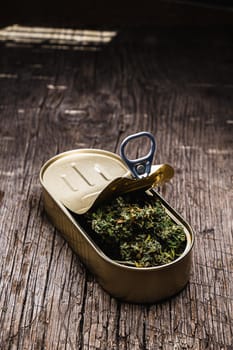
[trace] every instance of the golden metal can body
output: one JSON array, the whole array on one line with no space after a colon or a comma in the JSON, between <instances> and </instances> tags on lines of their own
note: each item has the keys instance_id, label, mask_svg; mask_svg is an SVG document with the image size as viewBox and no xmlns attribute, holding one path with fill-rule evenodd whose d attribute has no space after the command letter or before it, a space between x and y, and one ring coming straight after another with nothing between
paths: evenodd
<instances>
[{"instance_id":1,"label":"golden metal can body","mask_svg":"<svg viewBox=\"0 0 233 350\"><path fill-rule=\"evenodd\" d=\"M122 161L116 155L109 152L98 150L78 150L64 153L53 158L44 164L40 173L40 180L42 185L45 210L53 223L90 271L94 274L101 286L110 294L115 297L128 302L143 303L150 303L157 302L170 297L182 290L189 280L192 258L192 249L194 241L194 234L192 229L188 223L152 188L149 193L154 196L155 200L159 199L167 212L176 223L183 226L187 240L186 248L180 257L170 263L159 266L142 268L127 266L111 259L105 255L80 224L68 206L64 205L64 202L73 205L74 201L69 202L62 192L66 191L77 196L79 186L75 186L72 176L74 175L80 178L78 182L87 185L87 189L82 192L81 204L84 198L90 198L93 193L97 193L93 174L92 181L85 171L85 175L79 169L78 162L79 158L84 162L86 154L91 155L92 164L89 158L85 161L95 168L97 173L102 172L99 178L105 179L107 183L113 180L116 175L114 170L110 177L109 166L109 162L105 163L101 163L105 156L110 158L110 163L118 162ZM117 172L117 176L123 176L127 173L127 169L122 162ZM68 175L67 174L73 166L78 168ZM96 161L96 155L101 157L101 162ZM53 167L51 178L48 174ZM54 182L51 187L51 183L54 176ZM57 182L56 176L60 177ZM62 185L66 190L63 191ZM55 165L56 161L59 166Z\"/></svg>"}]
</instances>

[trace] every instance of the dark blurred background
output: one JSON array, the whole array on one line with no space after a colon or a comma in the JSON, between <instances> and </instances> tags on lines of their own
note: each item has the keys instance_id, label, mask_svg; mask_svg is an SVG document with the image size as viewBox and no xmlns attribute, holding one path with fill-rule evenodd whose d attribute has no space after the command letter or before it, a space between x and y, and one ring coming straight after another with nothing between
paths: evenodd
<instances>
[{"instance_id":1,"label":"dark blurred background","mask_svg":"<svg viewBox=\"0 0 233 350\"><path fill-rule=\"evenodd\" d=\"M229 0L192 0L188 1L162 0L148 0L144 2L140 1L126 0L111 1L107 0L84 0L86 1L74 0L59 1L51 0L32 1L30 0L23 0L5 3L0 12L0 26L3 26L14 23L25 25L67 26L72 27L93 26L146 25L186 25L190 26L219 25L225 24L230 26L233 22L233 2Z\"/></svg>"}]
</instances>

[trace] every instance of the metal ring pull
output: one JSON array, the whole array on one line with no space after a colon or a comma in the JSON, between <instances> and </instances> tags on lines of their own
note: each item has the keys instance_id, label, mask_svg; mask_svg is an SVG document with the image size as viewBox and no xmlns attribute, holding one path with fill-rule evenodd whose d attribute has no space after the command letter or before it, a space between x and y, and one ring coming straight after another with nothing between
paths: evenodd
<instances>
[{"instance_id":1,"label":"metal ring pull","mask_svg":"<svg viewBox=\"0 0 233 350\"><path fill-rule=\"evenodd\" d=\"M140 133L133 134L125 138L121 144L120 149L120 155L127 165L132 173L136 178L140 178L147 177L150 173L152 163L154 155L156 148L156 143L154 137L151 133L147 132L138 132ZM125 148L128 143L133 140L137 138L145 137L145 136L150 139L150 149L147 155L144 156L140 158L131 160L125 155Z\"/></svg>"}]
</instances>

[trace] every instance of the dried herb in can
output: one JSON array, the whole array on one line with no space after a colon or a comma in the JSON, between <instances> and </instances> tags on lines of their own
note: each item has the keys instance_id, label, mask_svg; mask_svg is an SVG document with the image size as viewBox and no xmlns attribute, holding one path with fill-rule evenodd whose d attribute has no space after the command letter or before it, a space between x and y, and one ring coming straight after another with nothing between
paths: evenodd
<instances>
[{"instance_id":1,"label":"dried herb in can","mask_svg":"<svg viewBox=\"0 0 233 350\"><path fill-rule=\"evenodd\" d=\"M103 204L97 208L92 209L83 216L85 222L89 231L92 232L92 237L100 247L109 257L125 264L137 267L149 267L161 265L172 262L182 254L186 245L186 236L183 227L174 222L168 214L160 201L142 191L135 191L118 197L111 200L111 202Z\"/></svg>"}]
</instances>

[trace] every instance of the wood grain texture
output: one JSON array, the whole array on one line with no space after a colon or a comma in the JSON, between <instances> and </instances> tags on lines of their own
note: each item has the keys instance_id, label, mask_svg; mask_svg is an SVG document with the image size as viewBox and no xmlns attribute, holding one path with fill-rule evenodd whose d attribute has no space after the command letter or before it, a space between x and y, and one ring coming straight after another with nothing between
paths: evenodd
<instances>
[{"instance_id":1,"label":"wood grain texture","mask_svg":"<svg viewBox=\"0 0 233 350\"><path fill-rule=\"evenodd\" d=\"M0 223L0 349L109 349L120 350L153 349L175 350L188 349L233 350L233 264L232 203L233 77L233 60L232 31L224 30L146 29L121 29L110 43L87 51L82 45L70 46L48 43L29 44L9 41L1 42L0 51ZM57 153L76 148L93 147L118 152L120 143L126 135L146 129L156 136L158 148L155 163L167 162L173 165L176 171L174 179L161 190L164 196L192 225L196 233L192 270L188 286L174 298L158 304L146 305L127 304L114 299L104 291L82 264L47 218L43 208L39 178L39 171L44 162ZM141 144L129 150L131 156L135 157L146 149L146 145Z\"/></svg>"}]
</instances>

